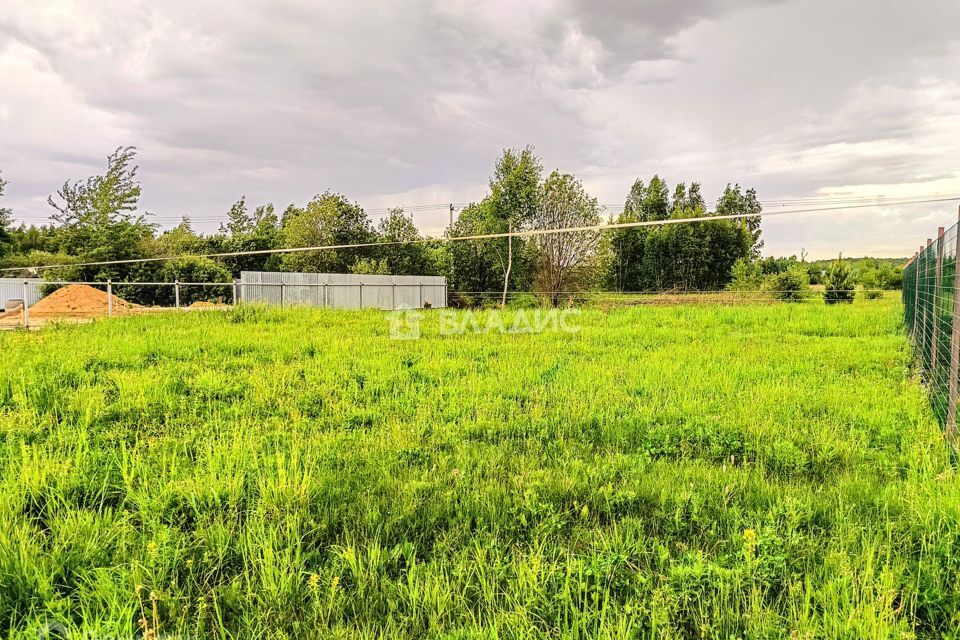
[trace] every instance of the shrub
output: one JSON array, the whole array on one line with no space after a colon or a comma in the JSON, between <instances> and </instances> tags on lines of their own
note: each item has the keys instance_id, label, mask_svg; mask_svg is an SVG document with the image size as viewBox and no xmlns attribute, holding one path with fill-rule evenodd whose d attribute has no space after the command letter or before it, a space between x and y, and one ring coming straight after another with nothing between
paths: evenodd
<instances>
[{"instance_id":1,"label":"shrub","mask_svg":"<svg viewBox=\"0 0 960 640\"><path fill-rule=\"evenodd\" d=\"M728 290L735 291L755 291L760 289L763 282L763 279L760 264L746 259L740 258L734 264L731 270L731 280L727 287Z\"/></svg>"},{"instance_id":2,"label":"shrub","mask_svg":"<svg viewBox=\"0 0 960 640\"><path fill-rule=\"evenodd\" d=\"M231 274L226 268L208 258L192 256L188 256L164 262L158 274L163 282L172 282L215 283L220 282L229 283L224 286L197 286L181 285L180 290L180 305L186 306L199 301L228 301L232 298L231 285L232 279ZM154 287L155 304L170 306L174 304L175 295L172 287Z\"/></svg>"},{"instance_id":3,"label":"shrub","mask_svg":"<svg viewBox=\"0 0 960 640\"><path fill-rule=\"evenodd\" d=\"M804 300L809 291L809 275L807 269L800 266L794 266L783 272L768 276L764 287L778 300L792 302Z\"/></svg>"},{"instance_id":4,"label":"shrub","mask_svg":"<svg viewBox=\"0 0 960 640\"><path fill-rule=\"evenodd\" d=\"M832 264L825 283L826 288L824 298L826 304L847 303L853 303L855 285L850 268L843 261L841 256Z\"/></svg>"}]
</instances>

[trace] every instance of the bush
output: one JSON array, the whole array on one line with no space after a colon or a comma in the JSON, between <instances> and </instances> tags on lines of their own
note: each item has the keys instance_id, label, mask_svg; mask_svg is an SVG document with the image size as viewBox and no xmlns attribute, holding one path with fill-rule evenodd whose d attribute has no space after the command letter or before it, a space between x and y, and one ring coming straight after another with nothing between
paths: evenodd
<instances>
[{"instance_id":1,"label":"bush","mask_svg":"<svg viewBox=\"0 0 960 640\"><path fill-rule=\"evenodd\" d=\"M755 291L760 289L763 282L763 278L760 264L746 259L740 258L733 265L731 271L731 280L727 287L728 290L735 291Z\"/></svg>"},{"instance_id":2,"label":"bush","mask_svg":"<svg viewBox=\"0 0 960 640\"><path fill-rule=\"evenodd\" d=\"M855 285L851 270L843 261L842 256L832 264L825 283L826 287L824 298L826 304L847 303L853 303Z\"/></svg>"},{"instance_id":3,"label":"bush","mask_svg":"<svg viewBox=\"0 0 960 640\"><path fill-rule=\"evenodd\" d=\"M202 257L185 257L164 262L157 274L161 282L226 283L224 287L214 286L180 286L180 306L188 306L194 302L203 301L213 302L230 300L232 296L231 288L232 278L231 274L226 268L210 259ZM132 287L118 287L118 289L132 289L131 293L135 293L137 289L146 289L150 291L153 305L172 306L175 302L175 295L173 286L151 287ZM117 294L125 297L122 290Z\"/></svg>"},{"instance_id":4,"label":"bush","mask_svg":"<svg viewBox=\"0 0 960 640\"><path fill-rule=\"evenodd\" d=\"M768 276L764 287L778 300L791 302L802 301L809 293L809 275L806 268L799 266L794 266L783 272Z\"/></svg>"}]
</instances>

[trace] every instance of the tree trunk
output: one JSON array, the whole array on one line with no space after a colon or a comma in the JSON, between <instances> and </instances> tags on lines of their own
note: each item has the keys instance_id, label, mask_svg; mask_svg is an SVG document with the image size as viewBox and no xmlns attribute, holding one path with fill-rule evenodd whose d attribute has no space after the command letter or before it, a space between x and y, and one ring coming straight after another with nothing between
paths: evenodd
<instances>
[{"instance_id":1,"label":"tree trunk","mask_svg":"<svg viewBox=\"0 0 960 640\"><path fill-rule=\"evenodd\" d=\"M506 304L507 292L509 284L509 279L512 267L512 225L508 225L508 249L507 262L504 279L504 286L502 296L501 307L505 308Z\"/></svg>"}]
</instances>

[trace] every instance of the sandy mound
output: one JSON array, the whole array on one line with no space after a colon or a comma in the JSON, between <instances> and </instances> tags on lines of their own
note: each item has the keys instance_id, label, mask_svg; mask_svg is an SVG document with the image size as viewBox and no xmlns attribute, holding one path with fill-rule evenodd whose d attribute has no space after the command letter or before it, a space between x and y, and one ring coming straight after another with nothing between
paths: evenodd
<instances>
[{"instance_id":1,"label":"sandy mound","mask_svg":"<svg viewBox=\"0 0 960 640\"><path fill-rule=\"evenodd\" d=\"M87 285L68 285L57 290L28 309L30 316L39 318L46 317L94 317L108 315L108 297L106 292ZM113 295L113 313L122 314L140 307Z\"/></svg>"}]
</instances>

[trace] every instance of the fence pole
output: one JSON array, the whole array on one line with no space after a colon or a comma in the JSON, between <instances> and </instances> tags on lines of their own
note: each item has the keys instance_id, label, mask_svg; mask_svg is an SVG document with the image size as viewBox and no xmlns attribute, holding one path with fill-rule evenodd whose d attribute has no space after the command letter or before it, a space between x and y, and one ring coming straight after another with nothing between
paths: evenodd
<instances>
[{"instance_id":1,"label":"fence pole","mask_svg":"<svg viewBox=\"0 0 960 640\"><path fill-rule=\"evenodd\" d=\"M233 279L232 296L232 305L236 306L238 299L238 279Z\"/></svg>"},{"instance_id":2,"label":"fence pole","mask_svg":"<svg viewBox=\"0 0 960 640\"><path fill-rule=\"evenodd\" d=\"M363 309L363 284L362 280L359 284L359 289L360 303L359 305L360 309Z\"/></svg>"},{"instance_id":3,"label":"fence pole","mask_svg":"<svg viewBox=\"0 0 960 640\"><path fill-rule=\"evenodd\" d=\"M419 284L419 307L417 308L423 308L424 304L423 293L423 286L422 282L420 283Z\"/></svg>"},{"instance_id":4,"label":"fence pole","mask_svg":"<svg viewBox=\"0 0 960 640\"><path fill-rule=\"evenodd\" d=\"M29 328L29 313L28 306L29 308L28 291L28 282L24 281L22 285L22 311L23 325L24 329Z\"/></svg>"},{"instance_id":5,"label":"fence pole","mask_svg":"<svg viewBox=\"0 0 960 640\"><path fill-rule=\"evenodd\" d=\"M929 338L927 334L928 324L928 308L929 306L926 294L929 284L929 249L932 244L932 239L928 238L924 252L924 273L921 282L924 292L924 299L921 304L922 310L922 320L919 352L921 360L921 364L925 370L928 363L924 362L924 358L927 353Z\"/></svg>"},{"instance_id":6,"label":"fence pole","mask_svg":"<svg viewBox=\"0 0 960 640\"><path fill-rule=\"evenodd\" d=\"M951 318L951 345L948 400L948 408L945 432L945 436L949 444L955 449L957 437L957 427L956 418L958 387L958 368L960 368L960 324L957 320L960 315L960 208L958 208L958 224L956 228L956 244L954 262L955 268L953 288L953 306Z\"/></svg>"},{"instance_id":7,"label":"fence pole","mask_svg":"<svg viewBox=\"0 0 960 640\"><path fill-rule=\"evenodd\" d=\"M175 308L180 309L180 294L179 281L175 280L174 286L175 304Z\"/></svg>"},{"instance_id":8,"label":"fence pole","mask_svg":"<svg viewBox=\"0 0 960 640\"><path fill-rule=\"evenodd\" d=\"M285 305L285 283L281 280L280 287L280 305L282 309Z\"/></svg>"},{"instance_id":9,"label":"fence pole","mask_svg":"<svg viewBox=\"0 0 960 640\"><path fill-rule=\"evenodd\" d=\"M108 279L107 284L107 305L108 317L113 315L113 301L112 284L112 280Z\"/></svg>"},{"instance_id":10,"label":"fence pole","mask_svg":"<svg viewBox=\"0 0 960 640\"><path fill-rule=\"evenodd\" d=\"M328 305L328 284L324 282L323 287L323 306L325 309Z\"/></svg>"},{"instance_id":11,"label":"fence pole","mask_svg":"<svg viewBox=\"0 0 960 640\"><path fill-rule=\"evenodd\" d=\"M919 323L920 274L921 257L923 250L922 245L915 260L914 306L912 334L914 347L917 348L917 327Z\"/></svg>"},{"instance_id":12,"label":"fence pole","mask_svg":"<svg viewBox=\"0 0 960 640\"><path fill-rule=\"evenodd\" d=\"M396 284L393 282L391 282L391 286L392 288L391 292L392 294L391 309L396 309Z\"/></svg>"},{"instance_id":13,"label":"fence pole","mask_svg":"<svg viewBox=\"0 0 960 640\"><path fill-rule=\"evenodd\" d=\"M934 280L933 297L931 303L931 317L932 321L930 351L930 368L933 384L937 385L937 365L939 346L939 301L942 294L942 287L941 283L943 254L943 238L944 228L939 226L936 245L935 282Z\"/></svg>"}]
</instances>

